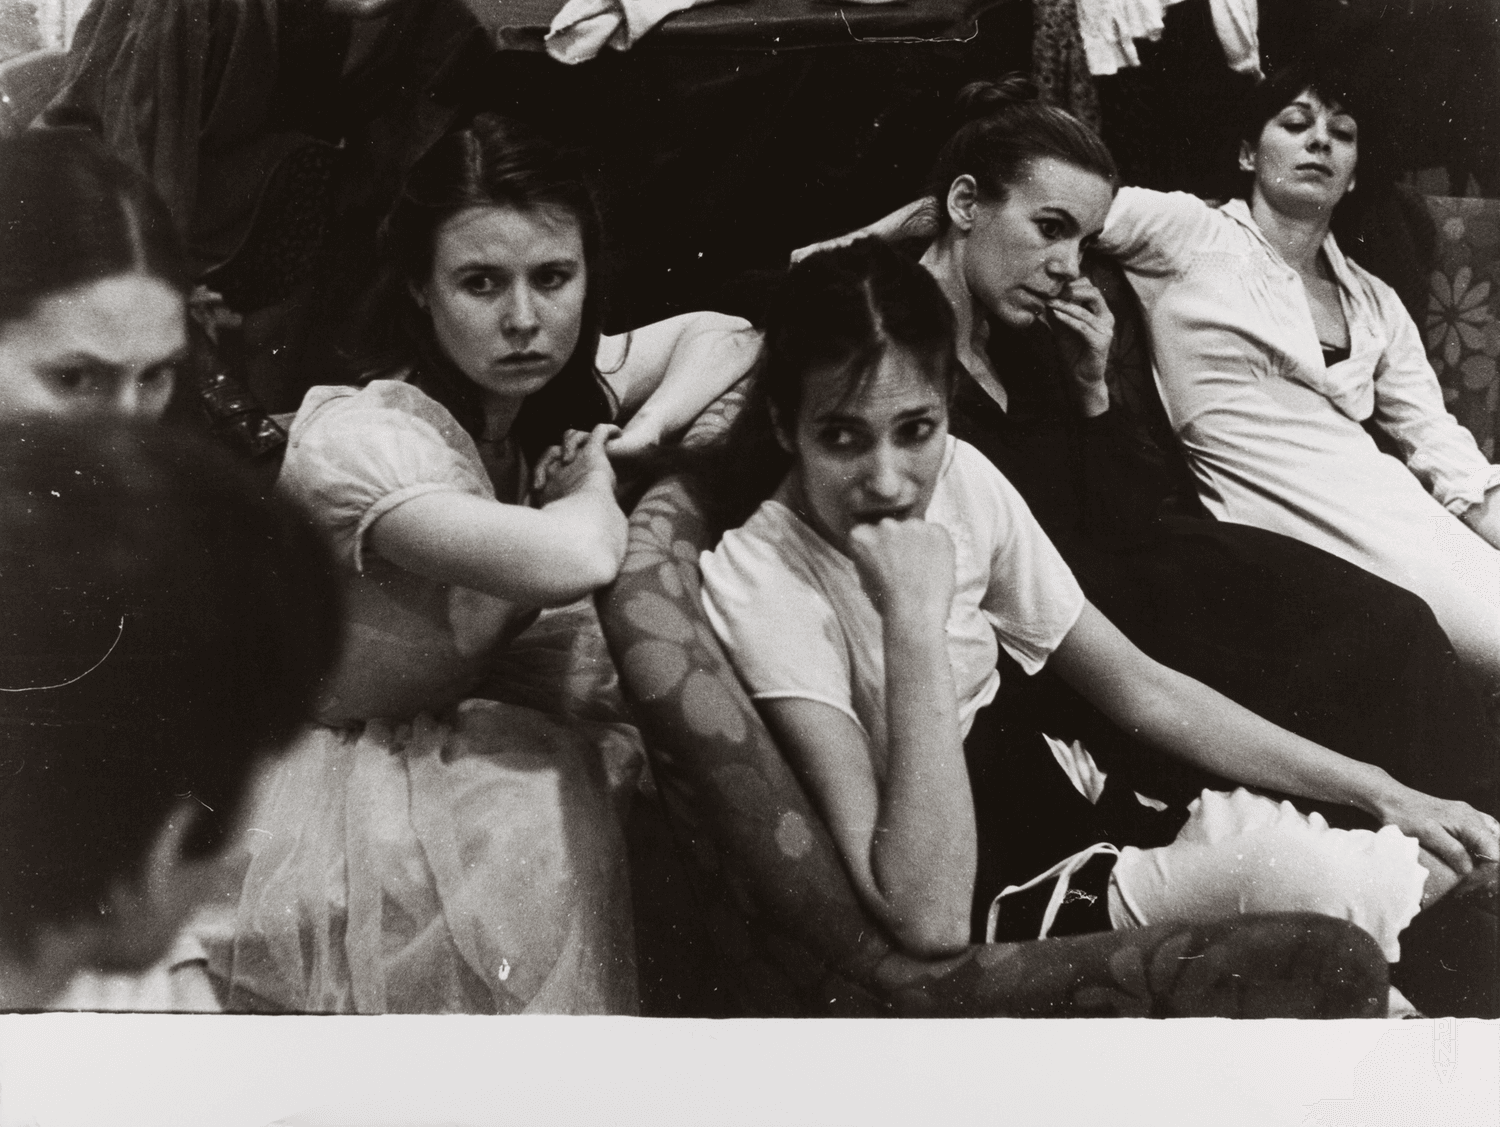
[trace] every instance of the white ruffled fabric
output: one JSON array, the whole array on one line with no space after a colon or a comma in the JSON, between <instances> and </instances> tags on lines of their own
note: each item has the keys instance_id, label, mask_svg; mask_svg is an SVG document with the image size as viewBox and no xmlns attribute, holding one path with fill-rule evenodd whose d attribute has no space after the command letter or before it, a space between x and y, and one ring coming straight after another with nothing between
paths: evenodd
<instances>
[{"instance_id":1,"label":"white ruffled fabric","mask_svg":"<svg viewBox=\"0 0 1500 1127\"><path fill-rule=\"evenodd\" d=\"M1391 825L1377 831L1332 829L1319 814L1304 815L1291 805L1238 789L1231 794L1206 790L1190 807L1190 819L1171 845L1149 850L1124 847L1111 877L1111 917L1116 927L1171 923L1207 923L1243 914L1306 911L1347 919L1374 937L1391 963L1400 960L1398 936L1418 912L1427 871L1418 863L1419 843Z\"/></svg>"}]
</instances>

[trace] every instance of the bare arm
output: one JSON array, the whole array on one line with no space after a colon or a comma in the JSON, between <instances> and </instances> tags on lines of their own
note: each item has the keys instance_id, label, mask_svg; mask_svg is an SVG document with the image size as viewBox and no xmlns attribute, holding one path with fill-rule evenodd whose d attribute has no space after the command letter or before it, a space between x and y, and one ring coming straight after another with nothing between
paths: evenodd
<instances>
[{"instance_id":1,"label":"bare arm","mask_svg":"<svg viewBox=\"0 0 1500 1127\"><path fill-rule=\"evenodd\" d=\"M608 445L611 457L619 458L641 453L688 426L705 408L748 372L760 353L761 337L744 319L712 312L700 312L679 315L638 329L627 335L603 339L599 351L601 370L621 402L622 412L628 419L622 434Z\"/></svg>"},{"instance_id":2,"label":"bare arm","mask_svg":"<svg viewBox=\"0 0 1500 1127\"><path fill-rule=\"evenodd\" d=\"M627 521L614 499L614 476L603 448L614 427L597 427L568 466L558 471L539 510L454 492L431 493L412 498L379 518L369 529L369 544L384 558L409 571L443 582L466 587L530 606L566 604L613 580L623 559Z\"/></svg>"},{"instance_id":3,"label":"bare arm","mask_svg":"<svg viewBox=\"0 0 1500 1127\"><path fill-rule=\"evenodd\" d=\"M937 236L940 202L936 196L923 196L862 227L846 234L795 249L791 254L790 261L794 265L814 253L846 245L865 237L873 237L887 242L910 238L933 238Z\"/></svg>"},{"instance_id":4,"label":"bare arm","mask_svg":"<svg viewBox=\"0 0 1500 1127\"><path fill-rule=\"evenodd\" d=\"M977 854L973 805L959 732L956 695L944 632L953 584L909 582L924 569L938 574L943 557L952 576L952 546L942 528L922 522L887 522L855 530L863 545L851 548L864 575L880 572L876 598L882 613L888 741L885 769L881 778L864 732L853 720L828 704L800 699L773 699L760 702L768 723L811 790L862 900L905 948L923 957L952 954L967 945Z\"/></svg>"},{"instance_id":5,"label":"bare arm","mask_svg":"<svg viewBox=\"0 0 1500 1127\"><path fill-rule=\"evenodd\" d=\"M1121 727L1166 751L1230 779L1291 794L1356 807L1418 839L1425 849L1458 874L1468 874L1475 861L1500 856L1500 825L1464 802L1437 799L1402 785L1379 767L1353 760L1277 727L1195 680L1159 664L1141 652L1089 603L1051 659L1060 675Z\"/></svg>"}]
</instances>

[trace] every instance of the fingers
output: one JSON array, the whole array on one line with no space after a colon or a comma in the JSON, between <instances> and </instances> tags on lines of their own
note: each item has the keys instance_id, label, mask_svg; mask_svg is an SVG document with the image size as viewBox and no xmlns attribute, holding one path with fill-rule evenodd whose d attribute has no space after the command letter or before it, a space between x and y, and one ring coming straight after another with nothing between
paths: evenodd
<instances>
[{"instance_id":1,"label":"fingers","mask_svg":"<svg viewBox=\"0 0 1500 1127\"><path fill-rule=\"evenodd\" d=\"M1434 826L1430 832L1420 835L1421 844L1459 875L1466 875L1474 868L1469 851L1462 840L1442 826Z\"/></svg>"},{"instance_id":2,"label":"fingers","mask_svg":"<svg viewBox=\"0 0 1500 1127\"><path fill-rule=\"evenodd\" d=\"M808 245L793 250L790 256L790 264L795 266L806 258L814 254L848 245L857 237L857 233L842 236Z\"/></svg>"},{"instance_id":3,"label":"fingers","mask_svg":"<svg viewBox=\"0 0 1500 1127\"><path fill-rule=\"evenodd\" d=\"M1092 281L1085 277L1080 277L1065 286L1060 296L1062 300L1087 307L1097 315L1105 312L1108 308L1102 293Z\"/></svg>"},{"instance_id":4,"label":"fingers","mask_svg":"<svg viewBox=\"0 0 1500 1127\"><path fill-rule=\"evenodd\" d=\"M1476 862L1489 862L1500 860L1500 824L1491 816L1470 808L1450 831L1465 845L1468 854Z\"/></svg>"},{"instance_id":5,"label":"fingers","mask_svg":"<svg viewBox=\"0 0 1500 1127\"><path fill-rule=\"evenodd\" d=\"M570 464L576 457L579 452L592 438L592 433L575 430L568 430L564 435L561 448L562 452L562 460L564 464Z\"/></svg>"},{"instance_id":6,"label":"fingers","mask_svg":"<svg viewBox=\"0 0 1500 1127\"><path fill-rule=\"evenodd\" d=\"M1108 339L1112 329L1112 324L1107 328L1084 306L1055 299L1048 306L1058 322L1087 338L1099 338Z\"/></svg>"},{"instance_id":7,"label":"fingers","mask_svg":"<svg viewBox=\"0 0 1500 1127\"><path fill-rule=\"evenodd\" d=\"M536 493L542 492L551 476L562 464L562 449L559 445L548 449L539 461L532 474L532 491Z\"/></svg>"},{"instance_id":8,"label":"fingers","mask_svg":"<svg viewBox=\"0 0 1500 1127\"><path fill-rule=\"evenodd\" d=\"M1113 334L1114 316L1096 293L1095 300L1080 300L1068 295L1052 299L1047 305L1058 318L1067 318L1070 326L1085 332L1097 332L1107 337Z\"/></svg>"}]
</instances>

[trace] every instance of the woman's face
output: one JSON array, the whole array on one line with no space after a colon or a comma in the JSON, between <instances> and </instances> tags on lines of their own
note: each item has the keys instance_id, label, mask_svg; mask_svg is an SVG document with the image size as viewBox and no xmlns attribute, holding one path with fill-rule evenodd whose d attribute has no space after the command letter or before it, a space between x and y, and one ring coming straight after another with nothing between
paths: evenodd
<instances>
[{"instance_id":1,"label":"woman's face","mask_svg":"<svg viewBox=\"0 0 1500 1127\"><path fill-rule=\"evenodd\" d=\"M779 426L778 437L794 459L790 490L811 524L833 546L846 553L849 533L857 525L891 517L899 520L924 518L944 460L948 408L943 394L908 351L892 345L857 394L849 395L846 374L835 371L817 371L806 376L798 418L791 433Z\"/></svg>"},{"instance_id":2,"label":"woman's face","mask_svg":"<svg viewBox=\"0 0 1500 1127\"><path fill-rule=\"evenodd\" d=\"M1101 232L1114 196L1109 180L1069 163L1049 157L1032 160L1001 201L986 201L972 195L960 200L957 190L950 192L950 214L957 229L964 234L963 273L970 293L982 307L1005 324L1020 328L1031 324L1068 285L1080 276L1082 254Z\"/></svg>"},{"instance_id":3,"label":"woman's face","mask_svg":"<svg viewBox=\"0 0 1500 1127\"><path fill-rule=\"evenodd\" d=\"M101 412L150 421L162 416L172 393L176 369L188 349L184 296L162 280L131 272L44 296L23 318L0 325L0 416L26 412L67 415Z\"/></svg>"},{"instance_id":4,"label":"woman's face","mask_svg":"<svg viewBox=\"0 0 1500 1127\"><path fill-rule=\"evenodd\" d=\"M413 295L430 316L436 340L448 358L486 392L504 399L520 399L541 389L565 366L579 342L587 281L582 235L578 219L563 207L544 205L525 210L504 206L473 207L453 215L437 229L431 277Z\"/></svg>"},{"instance_id":5,"label":"woman's face","mask_svg":"<svg viewBox=\"0 0 1500 1127\"><path fill-rule=\"evenodd\" d=\"M1255 173L1255 194L1280 212L1290 216L1326 216L1353 186L1358 153L1357 127L1353 117L1310 90L1302 93L1266 123L1255 146L1243 145L1240 160L1241 169Z\"/></svg>"}]
</instances>

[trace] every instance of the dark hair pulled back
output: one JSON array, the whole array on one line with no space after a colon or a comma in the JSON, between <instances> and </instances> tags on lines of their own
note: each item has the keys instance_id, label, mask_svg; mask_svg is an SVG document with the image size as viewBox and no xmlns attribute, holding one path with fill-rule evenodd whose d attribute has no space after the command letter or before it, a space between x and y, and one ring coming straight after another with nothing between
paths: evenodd
<instances>
[{"instance_id":1,"label":"dark hair pulled back","mask_svg":"<svg viewBox=\"0 0 1500 1127\"><path fill-rule=\"evenodd\" d=\"M450 217L472 207L508 207L523 211L559 207L579 223L587 282L579 344L558 375L524 402L511 434L533 461L568 428L587 429L612 417L613 403L594 365L603 318L601 278L602 224L586 163L579 153L559 145L520 122L486 112L441 138L410 170L399 197L380 232L381 273L367 303L357 352L366 374L411 367L410 381L446 407L469 433L478 437L484 424L481 391L440 351L427 314L417 307L410 291L431 279L438 230Z\"/></svg>"},{"instance_id":2,"label":"dark hair pulled back","mask_svg":"<svg viewBox=\"0 0 1500 1127\"><path fill-rule=\"evenodd\" d=\"M1113 158L1097 133L1066 111L1042 101L1034 84L1022 75L1012 74L997 82L977 81L962 88L956 101L959 126L940 151L927 183L927 194L937 199L939 231L945 229L949 221L945 204L952 181L965 174L974 177L981 200L1004 202L1010 189L1036 160L1052 158L1095 174L1115 185L1119 175Z\"/></svg>"},{"instance_id":3,"label":"dark hair pulled back","mask_svg":"<svg viewBox=\"0 0 1500 1127\"><path fill-rule=\"evenodd\" d=\"M192 282L179 236L168 211L147 179L110 153L91 132L71 129L29 130L0 141L0 325L27 317L36 303L47 296L123 274L141 273L159 280L185 295Z\"/></svg>"},{"instance_id":4,"label":"dark hair pulled back","mask_svg":"<svg viewBox=\"0 0 1500 1127\"><path fill-rule=\"evenodd\" d=\"M689 466L707 503L711 520L719 530L739 525L776 489L794 462L777 440L774 418L788 431L795 429L810 374L831 371L843 376L846 398L857 395L890 349L899 348L914 356L923 375L947 397L955 386L959 367L955 351L953 312L933 278L921 265L877 239L868 238L809 256L791 268L768 307L764 321L764 348L744 407L721 444L695 456Z\"/></svg>"}]
</instances>

